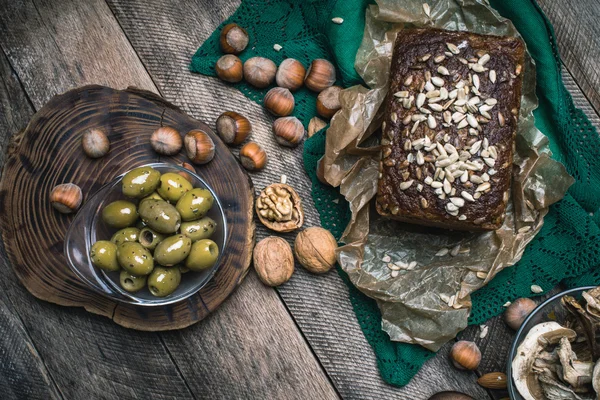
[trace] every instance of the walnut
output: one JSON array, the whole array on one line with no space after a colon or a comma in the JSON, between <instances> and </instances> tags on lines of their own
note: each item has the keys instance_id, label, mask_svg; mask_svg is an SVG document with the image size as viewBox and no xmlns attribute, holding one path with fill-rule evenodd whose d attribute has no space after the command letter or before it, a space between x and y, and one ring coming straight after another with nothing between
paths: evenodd
<instances>
[{"instance_id":1,"label":"walnut","mask_svg":"<svg viewBox=\"0 0 600 400\"><path fill-rule=\"evenodd\" d=\"M290 245L284 239L275 236L271 236L262 240L255 246L253 256L254 267L261 281L265 284L271 286L278 286L288 281L294 272L294 259Z\"/></svg>"},{"instance_id":2,"label":"walnut","mask_svg":"<svg viewBox=\"0 0 600 400\"><path fill-rule=\"evenodd\" d=\"M280 232L290 232L302 226L304 217L300 198L291 186L283 184L272 184L265 188L260 194L256 202L256 211L260 221L268 228Z\"/></svg>"},{"instance_id":3,"label":"walnut","mask_svg":"<svg viewBox=\"0 0 600 400\"><path fill-rule=\"evenodd\" d=\"M294 252L299 263L305 268L311 272L316 273L324 273L330 270L334 265L336 261L335 251L337 248L337 243L334 237L328 230L318 227L311 227L304 230L297 235L294 245Z\"/></svg>"}]
</instances>

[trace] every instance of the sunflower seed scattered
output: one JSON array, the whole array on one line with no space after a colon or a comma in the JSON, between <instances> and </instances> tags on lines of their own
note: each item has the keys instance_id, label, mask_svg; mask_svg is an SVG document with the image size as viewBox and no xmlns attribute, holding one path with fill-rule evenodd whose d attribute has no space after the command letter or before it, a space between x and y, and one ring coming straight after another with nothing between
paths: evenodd
<instances>
[{"instance_id":1,"label":"sunflower seed scattered","mask_svg":"<svg viewBox=\"0 0 600 400\"><path fill-rule=\"evenodd\" d=\"M403 118L402 122L404 125L408 125L411 121L411 116L410 114Z\"/></svg>"},{"instance_id":2,"label":"sunflower seed scattered","mask_svg":"<svg viewBox=\"0 0 600 400\"><path fill-rule=\"evenodd\" d=\"M401 91L394 93L394 96L398 98L407 98L409 96L409 92L407 91Z\"/></svg>"},{"instance_id":3,"label":"sunflower seed scattered","mask_svg":"<svg viewBox=\"0 0 600 400\"><path fill-rule=\"evenodd\" d=\"M458 255L460 250L460 244L455 246L450 250L450 255L454 257Z\"/></svg>"},{"instance_id":4,"label":"sunflower seed scattered","mask_svg":"<svg viewBox=\"0 0 600 400\"><path fill-rule=\"evenodd\" d=\"M441 87L444 86L445 82L444 79L443 79L439 77L433 77L432 76L431 81L435 86Z\"/></svg>"},{"instance_id":5,"label":"sunflower seed scattered","mask_svg":"<svg viewBox=\"0 0 600 400\"><path fill-rule=\"evenodd\" d=\"M421 197L420 200L421 207L424 209L428 208L428 201L423 197Z\"/></svg>"},{"instance_id":6,"label":"sunflower seed scattered","mask_svg":"<svg viewBox=\"0 0 600 400\"><path fill-rule=\"evenodd\" d=\"M416 107L420 109L424 104L426 99L426 95L424 93L420 93L417 95L416 102Z\"/></svg>"},{"instance_id":7,"label":"sunflower seed scattered","mask_svg":"<svg viewBox=\"0 0 600 400\"><path fill-rule=\"evenodd\" d=\"M469 125L468 121L465 119L461 121L460 121L457 126L457 129L461 129L464 128Z\"/></svg>"},{"instance_id":8,"label":"sunflower seed scattered","mask_svg":"<svg viewBox=\"0 0 600 400\"><path fill-rule=\"evenodd\" d=\"M423 3L423 5L422 6L425 13L427 17L430 17L430 7L427 3Z\"/></svg>"},{"instance_id":9,"label":"sunflower seed scattered","mask_svg":"<svg viewBox=\"0 0 600 400\"><path fill-rule=\"evenodd\" d=\"M538 294L543 292L543 289L538 285L531 285L531 292Z\"/></svg>"},{"instance_id":10,"label":"sunflower seed scattered","mask_svg":"<svg viewBox=\"0 0 600 400\"><path fill-rule=\"evenodd\" d=\"M435 118L431 115L429 115L427 121L428 121L428 125L430 129L435 129L437 125Z\"/></svg>"},{"instance_id":11,"label":"sunflower seed scattered","mask_svg":"<svg viewBox=\"0 0 600 400\"><path fill-rule=\"evenodd\" d=\"M479 336L480 339L484 339L487 335L489 330L489 327L486 325L480 325L480 331L481 329Z\"/></svg>"},{"instance_id":12,"label":"sunflower seed scattered","mask_svg":"<svg viewBox=\"0 0 600 400\"><path fill-rule=\"evenodd\" d=\"M434 255L440 257L447 255L449 253L449 249L447 248L442 248Z\"/></svg>"},{"instance_id":13,"label":"sunflower seed scattered","mask_svg":"<svg viewBox=\"0 0 600 400\"><path fill-rule=\"evenodd\" d=\"M413 80L413 76L411 75L410 75L405 79L404 84L406 86L410 86L412 84Z\"/></svg>"},{"instance_id":14,"label":"sunflower seed scattered","mask_svg":"<svg viewBox=\"0 0 600 400\"><path fill-rule=\"evenodd\" d=\"M391 277L394 278L398 276L399 275L399 271L397 270L393 270L391 273Z\"/></svg>"},{"instance_id":15,"label":"sunflower seed scattered","mask_svg":"<svg viewBox=\"0 0 600 400\"><path fill-rule=\"evenodd\" d=\"M464 206L465 204L465 202L463 198L455 197L451 197L450 200L454 205L460 208Z\"/></svg>"},{"instance_id":16,"label":"sunflower seed scattered","mask_svg":"<svg viewBox=\"0 0 600 400\"><path fill-rule=\"evenodd\" d=\"M384 255L384 256L381 261L385 263L389 263L391 261L391 257L388 255Z\"/></svg>"},{"instance_id":17,"label":"sunflower seed scattered","mask_svg":"<svg viewBox=\"0 0 600 400\"><path fill-rule=\"evenodd\" d=\"M343 18L337 17L334 18L333 17L331 21L336 24L342 24L344 22Z\"/></svg>"},{"instance_id":18,"label":"sunflower seed scattered","mask_svg":"<svg viewBox=\"0 0 600 400\"><path fill-rule=\"evenodd\" d=\"M417 129L420 122L420 120L417 120L413 125L413 127L411 129L411 133L414 133Z\"/></svg>"},{"instance_id":19,"label":"sunflower seed scattered","mask_svg":"<svg viewBox=\"0 0 600 400\"><path fill-rule=\"evenodd\" d=\"M506 126L505 125L505 119L502 113L498 112L498 117L499 125L502 127Z\"/></svg>"},{"instance_id":20,"label":"sunflower seed scattered","mask_svg":"<svg viewBox=\"0 0 600 400\"><path fill-rule=\"evenodd\" d=\"M496 71L494 70L490 70L489 73L489 80L493 83L497 82L496 81Z\"/></svg>"},{"instance_id":21,"label":"sunflower seed scattered","mask_svg":"<svg viewBox=\"0 0 600 400\"><path fill-rule=\"evenodd\" d=\"M455 45L451 43L446 43L447 47L453 55L454 54L459 54L460 52L459 48Z\"/></svg>"},{"instance_id":22,"label":"sunflower seed scattered","mask_svg":"<svg viewBox=\"0 0 600 400\"><path fill-rule=\"evenodd\" d=\"M521 64L517 64L515 71L515 75L519 76L522 70L522 66Z\"/></svg>"},{"instance_id":23,"label":"sunflower seed scattered","mask_svg":"<svg viewBox=\"0 0 600 400\"><path fill-rule=\"evenodd\" d=\"M484 65L490 60L490 58L489 54L484 54L483 56L479 58L478 63L479 64L483 66Z\"/></svg>"},{"instance_id":24,"label":"sunflower seed scattered","mask_svg":"<svg viewBox=\"0 0 600 400\"><path fill-rule=\"evenodd\" d=\"M282 46L278 44L274 44L273 49L278 52L282 49Z\"/></svg>"},{"instance_id":25,"label":"sunflower seed scattered","mask_svg":"<svg viewBox=\"0 0 600 400\"><path fill-rule=\"evenodd\" d=\"M504 306L502 307L509 307L512 303L509 301L508 301L502 305Z\"/></svg>"},{"instance_id":26,"label":"sunflower seed scattered","mask_svg":"<svg viewBox=\"0 0 600 400\"><path fill-rule=\"evenodd\" d=\"M399 184L400 189L404 191L405 190L411 187L414 181L415 180L408 180L410 181L403 182Z\"/></svg>"},{"instance_id":27,"label":"sunflower seed scattered","mask_svg":"<svg viewBox=\"0 0 600 400\"><path fill-rule=\"evenodd\" d=\"M483 192L491 188L491 186L489 182L485 182L481 184L476 188L476 192Z\"/></svg>"},{"instance_id":28,"label":"sunflower seed scattered","mask_svg":"<svg viewBox=\"0 0 600 400\"><path fill-rule=\"evenodd\" d=\"M466 120L469 125L474 128L477 128L478 124L478 123L475 117L471 114L467 114Z\"/></svg>"},{"instance_id":29,"label":"sunflower seed scattered","mask_svg":"<svg viewBox=\"0 0 600 400\"><path fill-rule=\"evenodd\" d=\"M434 58L434 63L437 63L435 64L442 62L447 57L444 55L439 55Z\"/></svg>"}]
</instances>

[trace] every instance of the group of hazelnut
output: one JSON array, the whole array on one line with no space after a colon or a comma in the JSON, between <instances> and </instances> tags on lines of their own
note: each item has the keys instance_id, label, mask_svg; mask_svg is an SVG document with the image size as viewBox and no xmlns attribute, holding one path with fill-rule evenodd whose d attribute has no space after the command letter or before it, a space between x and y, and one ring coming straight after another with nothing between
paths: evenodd
<instances>
[{"instance_id":1,"label":"group of hazelnut","mask_svg":"<svg viewBox=\"0 0 600 400\"><path fill-rule=\"evenodd\" d=\"M213 141L207 133L198 129L187 132L183 139L177 129L169 126L161 126L152 133L150 143L155 152L161 155L173 156L180 152L184 145L187 156L193 164L206 164L214 158L215 152L215 146ZM83 199L83 194L79 186L73 183L64 183L54 187L50 194L50 202L55 209L62 213L74 213L80 206ZM90 128L83 133L81 142L83 151L89 158L96 159L104 157L110 151L110 141L104 130L97 128ZM195 168L190 164L184 162L182 166L194 172ZM191 177L183 175L188 181Z\"/></svg>"},{"instance_id":2,"label":"group of hazelnut","mask_svg":"<svg viewBox=\"0 0 600 400\"><path fill-rule=\"evenodd\" d=\"M275 82L277 86L269 90L264 97L263 105L270 113L279 118L274 121L273 128L275 139L280 145L294 147L302 142L305 130L301 122L295 117L291 116L295 106L295 100L292 93L304 85L310 90L318 93L316 111L321 117L329 119L340 109L339 94L342 88L334 85L336 78L335 66L325 59L314 59L307 70L301 62L292 58L284 59L278 67L272 60L262 57L253 57L243 62L237 55L247 47L249 40L246 30L233 23L223 27L220 36L220 47L225 54L216 62L215 69L218 77L224 81L234 83L244 80L255 88L264 89ZM221 115L217 121L217 132L227 144L241 144L251 131L250 123L246 118L235 112L228 112ZM266 162L266 154L256 143L250 142L240 149L240 158L245 168L252 170L258 170L263 168Z\"/></svg>"}]
</instances>

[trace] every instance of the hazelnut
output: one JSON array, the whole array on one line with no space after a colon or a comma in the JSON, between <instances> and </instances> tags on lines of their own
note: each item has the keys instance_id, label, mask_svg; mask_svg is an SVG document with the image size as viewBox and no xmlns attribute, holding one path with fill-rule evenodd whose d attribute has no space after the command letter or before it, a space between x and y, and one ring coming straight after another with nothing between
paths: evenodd
<instances>
[{"instance_id":1,"label":"hazelnut","mask_svg":"<svg viewBox=\"0 0 600 400\"><path fill-rule=\"evenodd\" d=\"M165 127L161 127L155 130L151 136L150 141L152 147L156 153L163 155L171 156L177 154L181 150L183 143L180 133L174 128L166 126Z\"/></svg>"},{"instance_id":2,"label":"hazelnut","mask_svg":"<svg viewBox=\"0 0 600 400\"><path fill-rule=\"evenodd\" d=\"M337 248L337 242L331 233L326 229L319 227L311 227L304 230L297 235L294 245L294 252L299 263L310 272L319 274L327 272L335 265L336 261L335 252Z\"/></svg>"},{"instance_id":3,"label":"hazelnut","mask_svg":"<svg viewBox=\"0 0 600 400\"><path fill-rule=\"evenodd\" d=\"M302 226L304 218L302 205L300 198L294 189L289 185L282 183L268 185L260 194L256 201L255 206L256 212L260 221L268 228L278 232L290 232Z\"/></svg>"},{"instance_id":4,"label":"hazelnut","mask_svg":"<svg viewBox=\"0 0 600 400\"><path fill-rule=\"evenodd\" d=\"M252 130L252 127L248 119L240 114L232 111L222 113L217 119L216 126L217 133L226 144L237 145L243 142L250 134Z\"/></svg>"},{"instance_id":5,"label":"hazelnut","mask_svg":"<svg viewBox=\"0 0 600 400\"><path fill-rule=\"evenodd\" d=\"M291 114L294 108L295 103L294 98L292 94L288 89L279 87L275 87L268 91L263 100L263 104L265 108L273 114L277 116L287 116Z\"/></svg>"},{"instance_id":6,"label":"hazelnut","mask_svg":"<svg viewBox=\"0 0 600 400\"><path fill-rule=\"evenodd\" d=\"M55 209L62 213L71 213L76 211L81 205L83 197L80 187L72 183L56 185L51 192L50 197L50 202Z\"/></svg>"},{"instance_id":7,"label":"hazelnut","mask_svg":"<svg viewBox=\"0 0 600 400\"><path fill-rule=\"evenodd\" d=\"M274 121L273 126L273 132L275 136L275 140L281 145L289 147L296 147L302 140L304 136L304 128L301 122L295 117L282 117Z\"/></svg>"},{"instance_id":8,"label":"hazelnut","mask_svg":"<svg viewBox=\"0 0 600 400\"><path fill-rule=\"evenodd\" d=\"M215 147L214 143L208 134L200 130L192 130L186 134L184 141L186 152L189 159L196 164L205 164L211 161L215 154Z\"/></svg>"},{"instance_id":9,"label":"hazelnut","mask_svg":"<svg viewBox=\"0 0 600 400\"><path fill-rule=\"evenodd\" d=\"M242 62L238 57L234 55L229 54L221 57L216 63L215 68L217 75L220 79L224 81L233 83L240 82L243 77L243 66Z\"/></svg>"},{"instance_id":10,"label":"hazelnut","mask_svg":"<svg viewBox=\"0 0 600 400\"><path fill-rule=\"evenodd\" d=\"M335 84L336 76L335 68L332 63L324 59L315 59L311 64L306 74L304 83L311 91L319 92Z\"/></svg>"},{"instance_id":11,"label":"hazelnut","mask_svg":"<svg viewBox=\"0 0 600 400\"><path fill-rule=\"evenodd\" d=\"M88 130L83 134L82 139L82 144L83 150L86 155L91 158L98 158L102 157L107 154L110 148L110 143L108 138L102 130L93 128Z\"/></svg>"},{"instance_id":12,"label":"hazelnut","mask_svg":"<svg viewBox=\"0 0 600 400\"><path fill-rule=\"evenodd\" d=\"M264 88L270 85L274 81L277 68L274 62L269 59L261 57L252 57L245 62L243 66L243 72L244 78L248 83L257 88Z\"/></svg>"},{"instance_id":13,"label":"hazelnut","mask_svg":"<svg viewBox=\"0 0 600 400\"><path fill-rule=\"evenodd\" d=\"M317 117L313 117L309 122L308 128L307 130L307 134L309 138L319 131L324 128L327 124L326 122Z\"/></svg>"},{"instance_id":14,"label":"hazelnut","mask_svg":"<svg viewBox=\"0 0 600 400\"><path fill-rule=\"evenodd\" d=\"M239 155L241 163L245 169L252 171L260 170L264 168L267 162L267 154L257 143L253 142L249 142L240 149Z\"/></svg>"},{"instance_id":15,"label":"hazelnut","mask_svg":"<svg viewBox=\"0 0 600 400\"><path fill-rule=\"evenodd\" d=\"M325 185L330 186L332 186L325 180L324 173L324 157L321 157L318 162L317 164L317 168L316 175L318 180Z\"/></svg>"},{"instance_id":16,"label":"hazelnut","mask_svg":"<svg viewBox=\"0 0 600 400\"><path fill-rule=\"evenodd\" d=\"M507 325L514 330L518 330L524 321L527 317L537 306L536 302L528 298L518 298L508 306L504 313L504 319Z\"/></svg>"},{"instance_id":17,"label":"hazelnut","mask_svg":"<svg viewBox=\"0 0 600 400\"><path fill-rule=\"evenodd\" d=\"M220 38L220 45L221 49L224 53L233 54L239 54L247 47L249 40L248 36L247 31L236 24L231 23L224 26L221 31Z\"/></svg>"},{"instance_id":18,"label":"hazelnut","mask_svg":"<svg viewBox=\"0 0 600 400\"><path fill-rule=\"evenodd\" d=\"M457 341L453 346L451 350L450 355L452 361L454 365L457 369L465 370L474 370L478 367L481 360L481 353L478 347L475 343L468 341Z\"/></svg>"},{"instance_id":19,"label":"hazelnut","mask_svg":"<svg viewBox=\"0 0 600 400\"><path fill-rule=\"evenodd\" d=\"M318 96L316 104L317 113L323 117L328 119L332 117L341 107L339 99L339 94L342 88L338 86L332 86L322 91Z\"/></svg>"},{"instance_id":20,"label":"hazelnut","mask_svg":"<svg viewBox=\"0 0 600 400\"><path fill-rule=\"evenodd\" d=\"M263 283L269 286L278 286L283 284L290 279L294 271L294 257L290 246L287 241L279 237L271 236L262 240L255 246L253 254L253 261L255 270L258 276Z\"/></svg>"},{"instance_id":21,"label":"hazelnut","mask_svg":"<svg viewBox=\"0 0 600 400\"><path fill-rule=\"evenodd\" d=\"M188 173L183 171L179 171L178 174L185 178L185 179L191 183L194 183L193 177L189 174ZM180 165L184 168L194 173L196 173L196 170L194 166L188 163L184 162Z\"/></svg>"},{"instance_id":22,"label":"hazelnut","mask_svg":"<svg viewBox=\"0 0 600 400\"><path fill-rule=\"evenodd\" d=\"M305 68L298 60L291 58L287 58L280 63L276 73L276 84L280 87L289 89L290 91L294 91L298 89L303 85L306 72Z\"/></svg>"}]
</instances>

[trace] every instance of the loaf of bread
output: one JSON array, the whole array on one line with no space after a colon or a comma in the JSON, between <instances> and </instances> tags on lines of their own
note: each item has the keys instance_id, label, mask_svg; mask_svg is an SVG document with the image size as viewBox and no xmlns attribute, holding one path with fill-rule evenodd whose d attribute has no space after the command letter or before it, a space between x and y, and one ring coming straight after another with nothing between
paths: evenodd
<instances>
[{"instance_id":1,"label":"loaf of bread","mask_svg":"<svg viewBox=\"0 0 600 400\"><path fill-rule=\"evenodd\" d=\"M390 90L385 104L386 112L382 129L382 150L376 207L379 214L395 219L416 224L463 230L496 230L502 225L510 189L515 137L520 104L524 57L524 45L520 39L431 29L416 29L401 31L396 39L390 73Z\"/></svg>"}]
</instances>

